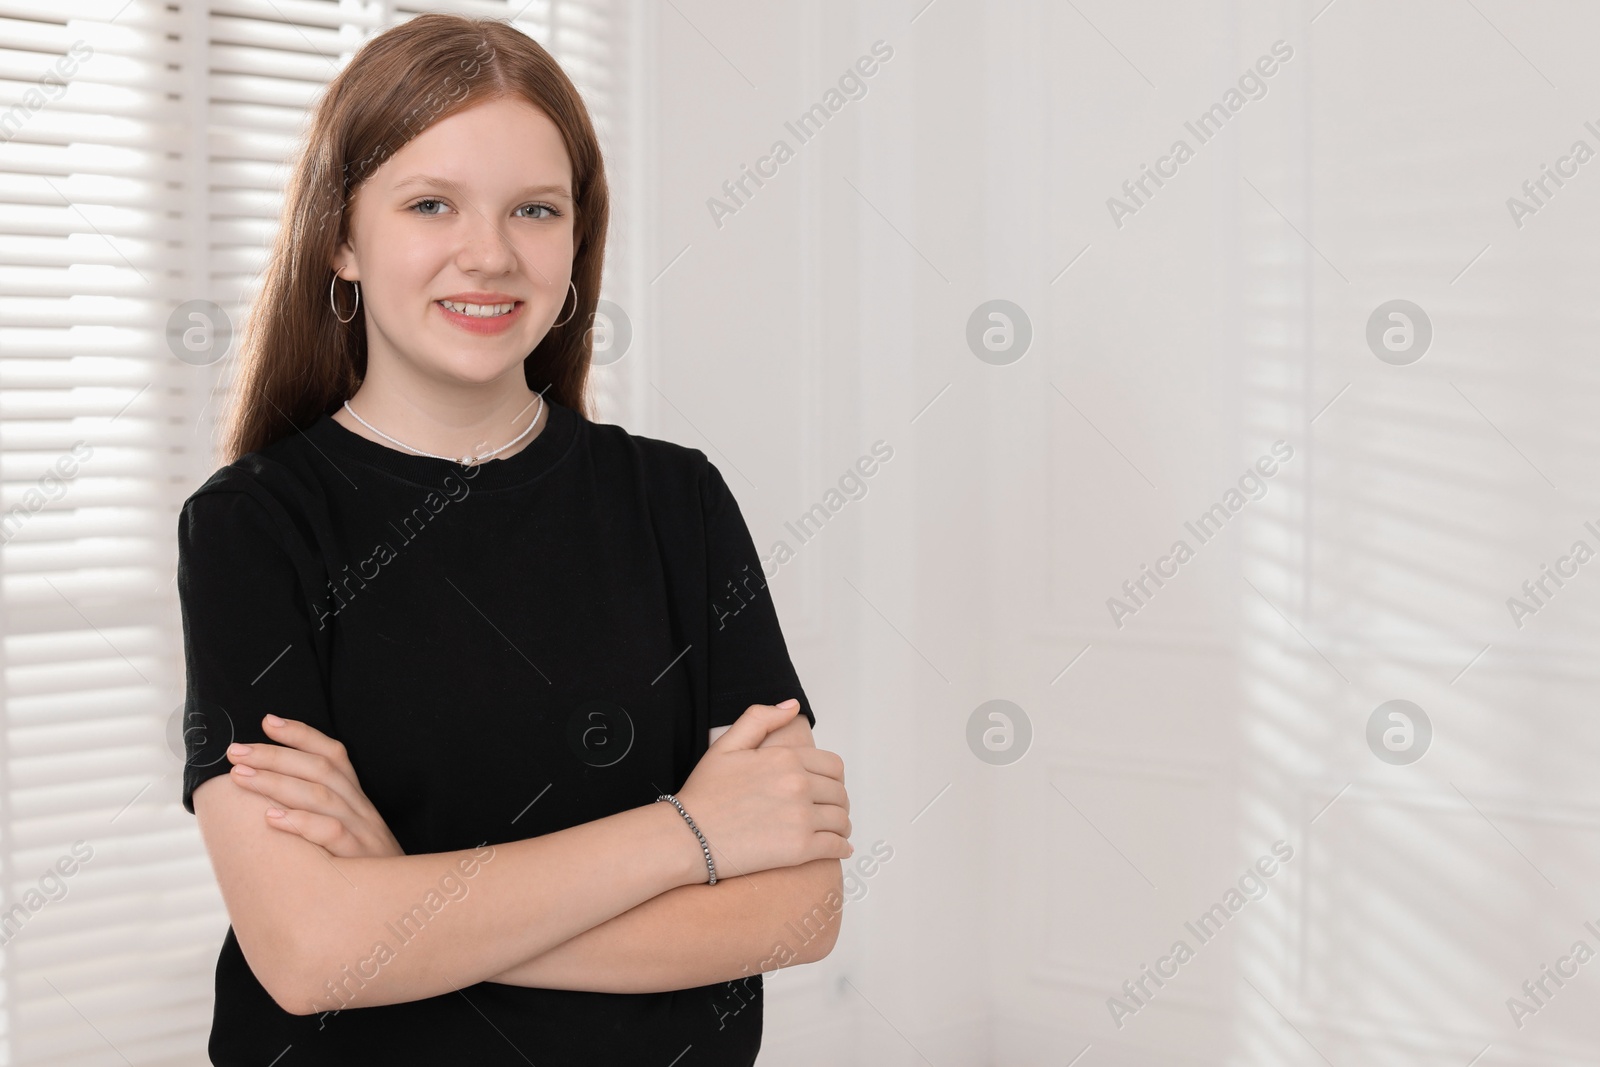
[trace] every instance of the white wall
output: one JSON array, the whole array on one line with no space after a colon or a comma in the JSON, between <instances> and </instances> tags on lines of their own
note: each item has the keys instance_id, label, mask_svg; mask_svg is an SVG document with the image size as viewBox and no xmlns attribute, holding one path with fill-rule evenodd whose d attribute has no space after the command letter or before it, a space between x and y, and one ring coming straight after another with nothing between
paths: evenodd
<instances>
[{"instance_id":1,"label":"white wall","mask_svg":"<svg viewBox=\"0 0 1600 1067\"><path fill-rule=\"evenodd\" d=\"M1519 228L1505 202L1580 139L1600 151L1600 102L1590 48L1600 15L1580 5L1322 3L811 3L764 7L700 0L639 9L651 146L633 180L651 232L634 277L635 350L601 377L621 400L610 417L705 449L727 475L763 551L880 438L895 454L773 581L792 651L817 708L819 744L845 755L859 858L879 839L895 850L846 910L844 940L827 962L770 977L765 1064L1084 1064L1578 1064L1600 1050L1600 977L1583 968L1518 1027L1505 1001L1597 927L1592 650L1600 619L1600 564L1585 567L1518 628L1505 601L1580 538L1600 551L1591 370L1597 195L1589 163ZM1419 304L1434 329L1427 353L1407 366L1381 361L1365 340L1369 315L1394 298ZM1424 759L1392 766L1368 748L1368 718L1393 698L1423 707L1435 733ZM1034 337L1020 361L991 366L967 347L968 316L994 298L1023 307ZM1002 767L979 760L966 739L974 709L996 698L1020 705L1033 731L1025 757ZM880 38L895 52L809 144L784 128ZM1208 543L1184 530L1281 439L1294 453ZM1281 39L1294 52L1208 143L1185 128ZM1186 929L1279 840L1294 853L1207 944ZM797 152L719 229L705 203L782 137ZM1195 154L1119 228L1105 202L1181 137ZM1105 602L1182 537L1195 554L1119 628ZM1118 1028L1106 1002L1182 937L1195 956Z\"/></svg>"}]
</instances>

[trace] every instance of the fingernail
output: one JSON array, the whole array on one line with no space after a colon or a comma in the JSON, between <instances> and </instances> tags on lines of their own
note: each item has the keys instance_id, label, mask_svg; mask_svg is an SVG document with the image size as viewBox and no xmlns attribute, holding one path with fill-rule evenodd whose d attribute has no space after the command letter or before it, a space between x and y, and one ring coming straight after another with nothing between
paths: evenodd
<instances>
[{"instance_id":1,"label":"fingernail","mask_svg":"<svg viewBox=\"0 0 1600 1067\"><path fill-rule=\"evenodd\" d=\"M267 816L274 819L283 817L284 812L275 808L269 808L266 813Z\"/></svg>"},{"instance_id":2,"label":"fingernail","mask_svg":"<svg viewBox=\"0 0 1600 1067\"><path fill-rule=\"evenodd\" d=\"M797 699L793 698L790 698L775 706L782 708L798 707L799 703Z\"/></svg>"},{"instance_id":3,"label":"fingernail","mask_svg":"<svg viewBox=\"0 0 1600 1067\"><path fill-rule=\"evenodd\" d=\"M235 765L232 769L232 773L238 774L242 776L255 776L256 770L246 765Z\"/></svg>"},{"instance_id":4,"label":"fingernail","mask_svg":"<svg viewBox=\"0 0 1600 1067\"><path fill-rule=\"evenodd\" d=\"M285 724L285 720L273 714L269 714L264 717L266 724L273 726L281 726Z\"/></svg>"},{"instance_id":5,"label":"fingernail","mask_svg":"<svg viewBox=\"0 0 1600 1067\"><path fill-rule=\"evenodd\" d=\"M228 754L237 756L248 755L252 749L248 744L234 743L228 748Z\"/></svg>"}]
</instances>

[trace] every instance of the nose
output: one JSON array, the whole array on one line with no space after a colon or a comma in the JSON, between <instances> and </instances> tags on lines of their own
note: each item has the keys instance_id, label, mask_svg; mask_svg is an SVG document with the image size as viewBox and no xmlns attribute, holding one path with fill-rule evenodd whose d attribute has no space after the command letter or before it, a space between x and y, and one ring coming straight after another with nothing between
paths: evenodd
<instances>
[{"instance_id":1,"label":"nose","mask_svg":"<svg viewBox=\"0 0 1600 1067\"><path fill-rule=\"evenodd\" d=\"M469 209L467 213L465 235L457 256L458 267L465 272L495 275L504 274L514 269L518 261L516 250L502 224L491 216Z\"/></svg>"}]
</instances>

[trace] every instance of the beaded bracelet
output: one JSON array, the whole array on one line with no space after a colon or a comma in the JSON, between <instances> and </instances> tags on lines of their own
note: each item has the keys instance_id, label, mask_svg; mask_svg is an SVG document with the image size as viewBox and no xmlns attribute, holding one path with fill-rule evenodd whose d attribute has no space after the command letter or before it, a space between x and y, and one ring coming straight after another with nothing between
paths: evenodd
<instances>
[{"instance_id":1,"label":"beaded bracelet","mask_svg":"<svg viewBox=\"0 0 1600 1067\"><path fill-rule=\"evenodd\" d=\"M702 848L707 866L709 875L708 885L716 885L717 878L711 852L704 836L689 815L675 796L671 794L662 794L656 801L669 801L676 807L698 839Z\"/></svg>"}]
</instances>

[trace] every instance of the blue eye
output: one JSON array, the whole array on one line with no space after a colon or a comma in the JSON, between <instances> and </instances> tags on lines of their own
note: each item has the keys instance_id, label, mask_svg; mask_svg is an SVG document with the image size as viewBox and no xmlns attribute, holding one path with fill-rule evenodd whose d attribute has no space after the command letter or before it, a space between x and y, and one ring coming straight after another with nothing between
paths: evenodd
<instances>
[{"instance_id":1,"label":"blue eye","mask_svg":"<svg viewBox=\"0 0 1600 1067\"><path fill-rule=\"evenodd\" d=\"M563 213L551 205L543 203L530 203L517 210L521 211L527 209L542 210L548 214L540 216L522 215L521 218L530 218L538 220L560 217ZM428 197L417 201L406 209L416 213L421 217L440 217L440 213L428 211L417 210L427 204L444 205L444 201L440 198Z\"/></svg>"}]
</instances>

